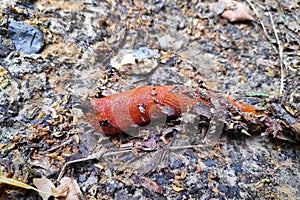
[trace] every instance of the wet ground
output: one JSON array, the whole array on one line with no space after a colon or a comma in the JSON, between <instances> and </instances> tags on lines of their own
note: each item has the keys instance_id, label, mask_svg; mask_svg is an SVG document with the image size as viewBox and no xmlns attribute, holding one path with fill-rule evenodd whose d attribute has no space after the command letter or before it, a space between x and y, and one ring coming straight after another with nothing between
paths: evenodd
<instances>
[{"instance_id":1,"label":"wet ground","mask_svg":"<svg viewBox=\"0 0 300 200\"><path fill-rule=\"evenodd\" d=\"M28 1L18 0L9 1L3 0L0 5L1 34L0 63L0 128L0 172L2 176L18 180L39 188L43 185L57 187L64 184L61 179L68 177L80 188L63 195L59 188L59 195L73 199L263 199L300 199L300 163L299 144L276 138L258 132L250 136L239 133L223 134L215 141L213 146L206 146L199 131L171 121L171 126L163 125L141 128L137 139L124 134L114 137L103 136L92 127L82 112L81 105L87 99L148 85L171 85L176 84L197 87L205 87L217 93L227 95L255 106L263 108L266 102L273 100L277 102L286 101L294 111L294 118L299 120L300 91L299 86L300 1L241 1L250 11L251 20L233 22L220 14L230 6L198 1L109 1L75 0L69 1L47 0ZM0 184L2 199L41 199L38 192ZM19 36L13 32L22 27L26 30ZM39 178L46 178L46 183L36 183ZM84 159L74 163L67 163L78 159ZM66 170L61 170L66 162ZM242 7L241 14L247 11Z\"/></svg>"}]
</instances>

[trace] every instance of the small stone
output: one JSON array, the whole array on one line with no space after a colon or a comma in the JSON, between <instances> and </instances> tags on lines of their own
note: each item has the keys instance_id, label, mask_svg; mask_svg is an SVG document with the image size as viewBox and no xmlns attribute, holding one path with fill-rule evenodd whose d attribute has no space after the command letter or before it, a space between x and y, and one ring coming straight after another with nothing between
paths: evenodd
<instances>
[{"instance_id":1,"label":"small stone","mask_svg":"<svg viewBox=\"0 0 300 200\"><path fill-rule=\"evenodd\" d=\"M39 30L39 29L24 22L9 21L8 27L7 38L9 40L15 45L16 49L18 52L26 54L39 53L45 45L43 32Z\"/></svg>"},{"instance_id":2,"label":"small stone","mask_svg":"<svg viewBox=\"0 0 300 200\"><path fill-rule=\"evenodd\" d=\"M216 162L215 161L211 159L207 159L205 163L206 166L211 167L216 166Z\"/></svg>"}]
</instances>

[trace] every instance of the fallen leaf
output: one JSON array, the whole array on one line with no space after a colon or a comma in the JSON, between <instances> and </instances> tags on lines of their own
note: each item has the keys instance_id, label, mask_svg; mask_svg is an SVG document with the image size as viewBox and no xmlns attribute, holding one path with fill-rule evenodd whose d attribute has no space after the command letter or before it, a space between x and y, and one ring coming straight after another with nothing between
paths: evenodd
<instances>
[{"instance_id":1,"label":"fallen leaf","mask_svg":"<svg viewBox=\"0 0 300 200\"><path fill-rule=\"evenodd\" d=\"M42 198L44 200L48 200L49 197L52 196L52 192L51 189L54 188L55 188L55 186L52 182L52 181L47 178L43 176L44 177L39 178L35 178L33 179L33 183L38 189L42 191L46 192L48 193L39 193L39 194Z\"/></svg>"},{"instance_id":2,"label":"fallen leaf","mask_svg":"<svg viewBox=\"0 0 300 200\"><path fill-rule=\"evenodd\" d=\"M155 149L157 144L156 145L156 140L154 138L150 138L150 139L142 143L146 146L146 147L152 149L150 150L154 150Z\"/></svg>"},{"instance_id":3,"label":"fallen leaf","mask_svg":"<svg viewBox=\"0 0 300 200\"><path fill-rule=\"evenodd\" d=\"M264 183L269 183L272 181L268 178L264 178L266 179L263 179L254 184L255 187L257 187Z\"/></svg>"},{"instance_id":4,"label":"fallen leaf","mask_svg":"<svg viewBox=\"0 0 300 200\"><path fill-rule=\"evenodd\" d=\"M162 186L160 186L155 182L149 178L148 178L144 176L139 176L138 179L142 186L148 189L157 193L163 194L161 193L163 192L161 187Z\"/></svg>"},{"instance_id":5,"label":"fallen leaf","mask_svg":"<svg viewBox=\"0 0 300 200\"><path fill-rule=\"evenodd\" d=\"M177 185L172 185L172 189L177 192L180 192L184 190L184 188L176 186Z\"/></svg>"},{"instance_id":6,"label":"fallen leaf","mask_svg":"<svg viewBox=\"0 0 300 200\"><path fill-rule=\"evenodd\" d=\"M0 177L0 184L6 184L17 187L21 188L34 190L40 193L42 193L49 194L49 193L42 191L31 186L25 183L18 181L14 179L8 178L1 176ZM51 196L51 193L50 194Z\"/></svg>"},{"instance_id":7,"label":"fallen leaf","mask_svg":"<svg viewBox=\"0 0 300 200\"><path fill-rule=\"evenodd\" d=\"M218 15L221 14L221 18L222 17L226 19L230 22L246 21L250 21L255 19L252 17L250 8L242 3L236 1L228 0L221 0L220 2L214 3L209 4L209 9L214 12L218 14ZM224 7L225 4L225 9Z\"/></svg>"},{"instance_id":8,"label":"fallen leaf","mask_svg":"<svg viewBox=\"0 0 300 200\"><path fill-rule=\"evenodd\" d=\"M91 173L89 177L83 182L82 186L82 190L85 191L86 191L87 188L89 188L89 186L92 186L97 184L98 180L95 176L94 173ZM105 181L101 179L100 183L101 181Z\"/></svg>"},{"instance_id":9,"label":"fallen leaf","mask_svg":"<svg viewBox=\"0 0 300 200\"><path fill-rule=\"evenodd\" d=\"M103 165L99 164L95 163L97 164L95 164L93 165L101 170L104 170L105 168Z\"/></svg>"},{"instance_id":10,"label":"fallen leaf","mask_svg":"<svg viewBox=\"0 0 300 200\"><path fill-rule=\"evenodd\" d=\"M56 198L61 197L66 197L65 200L80 200L82 195L80 188L76 180L73 179L69 177L63 177L60 182L60 186L56 190L60 192L58 194L61 196L55 196Z\"/></svg>"},{"instance_id":11,"label":"fallen leaf","mask_svg":"<svg viewBox=\"0 0 300 200\"><path fill-rule=\"evenodd\" d=\"M56 199L60 199L61 198L66 199L67 196L69 191L69 187L64 185L65 186L62 186L58 188L51 188L51 191L53 195Z\"/></svg>"}]
</instances>

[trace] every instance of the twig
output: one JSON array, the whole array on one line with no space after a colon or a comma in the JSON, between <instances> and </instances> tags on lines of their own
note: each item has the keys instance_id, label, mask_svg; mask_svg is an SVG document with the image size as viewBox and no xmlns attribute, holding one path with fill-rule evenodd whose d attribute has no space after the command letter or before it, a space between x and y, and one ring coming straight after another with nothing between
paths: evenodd
<instances>
[{"instance_id":1,"label":"twig","mask_svg":"<svg viewBox=\"0 0 300 200\"><path fill-rule=\"evenodd\" d=\"M70 139L57 146L51 148L46 151L47 153L55 150L65 145L70 144L73 140L74 139Z\"/></svg>"},{"instance_id":2,"label":"twig","mask_svg":"<svg viewBox=\"0 0 300 200\"><path fill-rule=\"evenodd\" d=\"M271 39L268 33L267 32L266 28L262 20L261 19L261 18L253 4L248 0L247 1L248 3L254 12L258 19L260 24L261 24L262 27L265 35L267 39L271 45L273 49L277 54L278 52L278 51L274 45L272 44ZM262 6L259 6L264 9L266 9Z\"/></svg>"},{"instance_id":3,"label":"twig","mask_svg":"<svg viewBox=\"0 0 300 200\"><path fill-rule=\"evenodd\" d=\"M174 150L180 149L184 149L197 148L211 147L215 145L207 144L209 145L192 145L178 146L172 146L168 148Z\"/></svg>"},{"instance_id":4,"label":"twig","mask_svg":"<svg viewBox=\"0 0 300 200\"><path fill-rule=\"evenodd\" d=\"M280 95L283 94L284 86L284 73L283 64L284 66L283 59L283 46L282 46L278 36L273 18L271 12L266 8L262 6L257 3L262 9L267 10L270 17L270 22L271 20L272 27L276 40L278 46L277 50L276 48L272 43L270 37L267 33L266 28L261 19L257 11L253 5L250 1L251 0L247 0L248 3L253 10L256 15L257 16L264 31L264 33L271 44L271 45L275 51L279 56L280 74L281 78L280 79L280 88L279 93ZM285 67L288 68L291 70L293 70L293 69L289 67Z\"/></svg>"},{"instance_id":5,"label":"twig","mask_svg":"<svg viewBox=\"0 0 300 200\"><path fill-rule=\"evenodd\" d=\"M99 151L99 152L93 154L85 158L83 158L75 160L70 161L65 163L61 170L59 175L57 179L58 183L60 181L64 173L66 168L68 165L80 162L83 162L89 160L98 159L104 155L106 151L106 148L101 148Z\"/></svg>"},{"instance_id":6,"label":"twig","mask_svg":"<svg viewBox=\"0 0 300 200\"><path fill-rule=\"evenodd\" d=\"M270 18L272 26L272 28L274 32L276 40L278 47L279 59L281 75L280 86L280 96L283 92L284 88L284 78L283 61L283 48L280 42L275 26L274 21L272 15L270 11L268 11Z\"/></svg>"},{"instance_id":7,"label":"twig","mask_svg":"<svg viewBox=\"0 0 300 200\"><path fill-rule=\"evenodd\" d=\"M124 150L111 152L108 152L103 155L103 157L109 156L116 155L124 153L132 152L132 149L128 150Z\"/></svg>"}]
</instances>

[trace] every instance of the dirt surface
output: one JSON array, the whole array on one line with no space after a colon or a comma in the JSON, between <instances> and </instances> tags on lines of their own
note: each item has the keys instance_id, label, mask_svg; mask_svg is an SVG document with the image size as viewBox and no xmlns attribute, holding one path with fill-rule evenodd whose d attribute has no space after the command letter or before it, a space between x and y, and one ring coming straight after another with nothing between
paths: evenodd
<instances>
[{"instance_id":1,"label":"dirt surface","mask_svg":"<svg viewBox=\"0 0 300 200\"><path fill-rule=\"evenodd\" d=\"M180 119L190 124L190 115L153 126L141 127L135 137L125 134L114 136L104 136L92 127L82 111L82 104L88 99L149 85L183 85L196 88L204 87L221 95L229 95L234 99L243 101L259 108L264 108L270 101L283 106L299 123L300 103L300 73L299 69L300 59L299 49L300 39L300 1L240 1L243 6L223 2L187 1L104 1L82 0L61 1L57 0L7 0L0 3L1 36L0 61L0 176L17 180L51 193L57 198L78 199L300 199L300 154L299 138L279 139L260 130L249 136L238 131L221 134L209 145L203 141L205 133L197 128L179 123ZM44 34L44 48L37 54L23 54L9 38L8 29L9 20L24 22L37 28ZM49 195L7 184L0 179L0 194L3 199L48 199ZM237 8L242 9L237 13L224 15L224 11ZM239 17L241 12L246 19Z\"/></svg>"}]
</instances>

